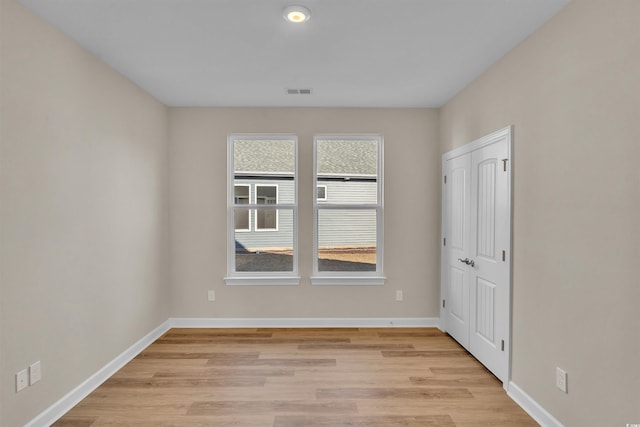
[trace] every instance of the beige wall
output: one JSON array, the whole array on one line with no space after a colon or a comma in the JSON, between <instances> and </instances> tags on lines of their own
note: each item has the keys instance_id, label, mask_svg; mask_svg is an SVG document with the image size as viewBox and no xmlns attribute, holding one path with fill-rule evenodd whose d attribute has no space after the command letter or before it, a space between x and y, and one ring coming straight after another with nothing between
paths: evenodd
<instances>
[{"instance_id":1,"label":"beige wall","mask_svg":"<svg viewBox=\"0 0 640 427\"><path fill-rule=\"evenodd\" d=\"M15 0L2 0L2 43L0 129L0 425L21 425L42 411L168 317L436 317L439 313L439 262L440 154L509 124L515 125L514 166L514 256L513 381L566 425L615 426L639 422L640 352L638 305L640 289L636 264L640 256L640 128L639 113L640 37L637 27L640 5L636 0L576 0L439 111L423 109L292 109L166 108L20 6ZM226 286L226 136L233 132L296 133L299 137L300 179L300 287ZM310 286L312 229L311 192L312 137L316 133L361 133L379 133L385 136L385 286ZM43 363L43 381L16 395L13 374L38 359ZM569 395L554 389L554 368L559 365L569 372ZM405 302L394 302L395 289L405 290ZM208 289L216 290L217 302L206 301Z\"/></svg>"},{"instance_id":2,"label":"beige wall","mask_svg":"<svg viewBox=\"0 0 640 427\"><path fill-rule=\"evenodd\" d=\"M569 6L441 109L441 140L443 152L513 123L514 127L514 232L513 381L567 426L619 426L640 422L640 334L638 261L640 257L640 67L640 3L636 0L574 0ZM567 395L554 388L554 367L563 367L569 375Z\"/></svg>"},{"instance_id":3,"label":"beige wall","mask_svg":"<svg viewBox=\"0 0 640 427\"><path fill-rule=\"evenodd\" d=\"M438 114L436 110L420 109L324 109L174 108L170 110L171 147L170 151L171 203L172 315L179 317L437 317L439 313L439 177ZM232 133L262 133L297 133L299 140L299 271L303 279L299 286L226 286L223 281L226 271L226 236L227 134ZM309 281L312 270L312 154L313 136L317 133L379 133L385 137L384 177L385 191L385 274L388 278L385 286L312 286ZM404 289L405 302L395 302L395 289ZM207 289L216 290L216 302L207 302Z\"/></svg>"},{"instance_id":4,"label":"beige wall","mask_svg":"<svg viewBox=\"0 0 640 427\"><path fill-rule=\"evenodd\" d=\"M18 426L31 419L168 318L168 212L167 109L13 0L2 0L1 36L2 44L1 84L0 213L0 329L0 426ZM43 381L16 394L14 374L39 359L42 363Z\"/></svg>"}]
</instances>

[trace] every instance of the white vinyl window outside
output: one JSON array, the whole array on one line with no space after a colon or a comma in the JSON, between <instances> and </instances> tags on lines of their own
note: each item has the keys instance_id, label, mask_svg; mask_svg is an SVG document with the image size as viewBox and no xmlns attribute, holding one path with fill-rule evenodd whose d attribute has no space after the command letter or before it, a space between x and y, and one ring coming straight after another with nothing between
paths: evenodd
<instances>
[{"instance_id":1,"label":"white vinyl window outside","mask_svg":"<svg viewBox=\"0 0 640 427\"><path fill-rule=\"evenodd\" d=\"M250 185L238 184L234 186L234 205L248 205L250 202ZM250 210L236 210L234 214L235 216L235 231L251 231L250 226Z\"/></svg>"},{"instance_id":2,"label":"white vinyl window outside","mask_svg":"<svg viewBox=\"0 0 640 427\"><path fill-rule=\"evenodd\" d=\"M383 138L378 135L319 135L314 138L314 184L317 189L325 186L324 197L330 194L330 198L322 202L320 190L314 200L314 270L311 279L313 285L384 285L383 266Z\"/></svg>"},{"instance_id":3,"label":"white vinyl window outside","mask_svg":"<svg viewBox=\"0 0 640 427\"><path fill-rule=\"evenodd\" d=\"M230 135L228 139L228 195L227 199L228 213L228 262L226 283L231 285L294 285L299 283L297 260L298 255L297 156L297 137L293 135Z\"/></svg>"},{"instance_id":4,"label":"white vinyl window outside","mask_svg":"<svg viewBox=\"0 0 640 427\"><path fill-rule=\"evenodd\" d=\"M317 200L320 201L327 201L327 185L317 185L316 189L317 193Z\"/></svg>"},{"instance_id":5,"label":"white vinyl window outside","mask_svg":"<svg viewBox=\"0 0 640 427\"><path fill-rule=\"evenodd\" d=\"M278 209L263 209L256 212L255 219L256 219L255 230L264 231L278 231ZM278 199L278 185L262 185L256 184L256 191L255 189L256 199L255 203L259 205L277 205Z\"/></svg>"}]
</instances>

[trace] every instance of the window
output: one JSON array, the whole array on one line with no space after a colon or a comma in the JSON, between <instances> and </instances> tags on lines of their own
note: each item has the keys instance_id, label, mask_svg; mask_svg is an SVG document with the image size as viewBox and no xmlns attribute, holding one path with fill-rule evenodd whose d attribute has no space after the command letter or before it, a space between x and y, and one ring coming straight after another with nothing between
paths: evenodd
<instances>
[{"instance_id":1,"label":"window","mask_svg":"<svg viewBox=\"0 0 640 427\"><path fill-rule=\"evenodd\" d=\"M317 200L320 201L327 201L327 186L325 185L317 185Z\"/></svg>"},{"instance_id":2,"label":"window","mask_svg":"<svg viewBox=\"0 0 640 427\"><path fill-rule=\"evenodd\" d=\"M382 265L383 208L382 185L382 164L383 142L381 136L316 136L314 140L314 180L318 192L314 202L314 274L312 278L312 284L384 284ZM322 194L326 197L324 203L318 203ZM324 186L324 195L320 189Z\"/></svg>"},{"instance_id":3,"label":"window","mask_svg":"<svg viewBox=\"0 0 640 427\"><path fill-rule=\"evenodd\" d=\"M228 273L225 279L227 284L299 284L297 265L297 137L290 135L230 135L228 143L228 228L229 232L228 245Z\"/></svg>"},{"instance_id":4,"label":"window","mask_svg":"<svg viewBox=\"0 0 640 427\"><path fill-rule=\"evenodd\" d=\"M248 205L250 202L250 185L234 185L234 205ZM235 231L250 231L250 210L235 210Z\"/></svg>"},{"instance_id":5,"label":"window","mask_svg":"<svg viewBox=\"0 0 640 427\"><path fill-rule=\"evenodd\" d=\"M255 230L278 231L278 215L276 209L263 209L256 212L256 223ZM263 205L277 205L277 185L260 185L256 184L256 204Z\"/></svg>"}]
</instances>

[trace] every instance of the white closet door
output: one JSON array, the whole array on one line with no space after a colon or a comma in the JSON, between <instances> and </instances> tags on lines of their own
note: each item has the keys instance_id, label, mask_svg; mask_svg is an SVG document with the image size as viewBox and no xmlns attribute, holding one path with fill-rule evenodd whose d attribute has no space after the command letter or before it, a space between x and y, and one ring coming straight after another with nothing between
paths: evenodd
<instances>
[{"instance_id":1,"label":"white closet door","mask_svg":"<svg viewBox=\"0 0 640 427\"><path fill-rule=\"evenodd\" d=\"M448 218L446 236L446 242L444 246L446 261L445 266L446 286L446 316L447 332L465 347L468 347L470 326L469 321L469 268L458 260L468 258L470 249L470 235L469 231L470 219L470 181L471 155L465 155L447 161L445 173L447 182L444 187L445 211Z\"/></svg>"},{"instance_id":2,"label":"white closet door","mask_svg":"<svg viewBox=\"0 0 640 427\"><path fill-rule=\"evenodd\" d=\"M509 373L510 303L510 246L511 224L510 171L510 128L507 128L444 155L443 168L447 180L443 185L443 231L445 240L442 255L444 308L442 314L446 331L462 345L502 381L507 381Z\"/></svg>"},{"instance_id":3,"label":"white closet door","mask_svg":"<svg viewBox=\"0 0 640 427\"><path fill-rule=\"evenodd\" d=\"M471 199L470 256L475 265L469 269L470 303L470 326L469 351L502 381L507 379L507 355L509 310L508 289L510 282L507 254L510 235L509 177L503 160L508 158L507 141L503 140L471 152L471 180L472 186Z\"/></svg>"}]
</instances>

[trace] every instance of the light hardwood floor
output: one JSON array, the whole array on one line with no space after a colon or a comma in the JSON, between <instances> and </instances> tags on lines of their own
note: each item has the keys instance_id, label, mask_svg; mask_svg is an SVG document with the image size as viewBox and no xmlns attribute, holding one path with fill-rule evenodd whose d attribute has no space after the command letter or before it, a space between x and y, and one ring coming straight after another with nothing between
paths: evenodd
<instances>
[{"instance_id":1,"label":"light hardwood floor","mask_svg":"<svg viewBox=\"0 0 640 427\"><path fill-rule=\"evenodd\" d=\"M139 426L276 427L455 427L495 426L514 427L539 425L505 394L502 384L450 337L434 328L380 329L358 328L334 329L172 329L151 345L53 425L57 427Z\"/></svg>"}]
</instances>

